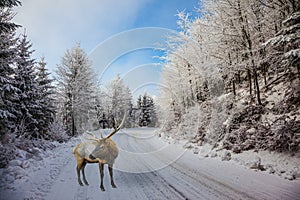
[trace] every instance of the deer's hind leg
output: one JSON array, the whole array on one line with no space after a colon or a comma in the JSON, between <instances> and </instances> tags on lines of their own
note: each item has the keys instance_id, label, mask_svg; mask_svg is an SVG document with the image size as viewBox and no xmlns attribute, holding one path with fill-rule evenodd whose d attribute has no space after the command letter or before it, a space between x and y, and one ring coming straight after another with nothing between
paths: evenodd
<instances>
[{"instance_id":1,"label":"deer's hind leg","mask_svg":"<svg viewBox=\"0 0 300 200\"><path fill-rule=\"evenodd\" d=\"M83 184L80 177L80 170L81 170L83 165L84 159L77 159L77 167L76 168L78 180L79 185L83 186Z\"/></svg>"},{"instance_id":2,"label":"deer's hind leg","mask_svg":"<svg viewBox=\"0 0 300 200\"><path fill-rule=\"evenodd\" d=\"M86 161L83 161L82 167L81 172L82 170L83 180L83 182L86 183L84 184L88 186L89 185L86 179L85 172L85 167L87 163Z\"/></svg>"}]
</instances>

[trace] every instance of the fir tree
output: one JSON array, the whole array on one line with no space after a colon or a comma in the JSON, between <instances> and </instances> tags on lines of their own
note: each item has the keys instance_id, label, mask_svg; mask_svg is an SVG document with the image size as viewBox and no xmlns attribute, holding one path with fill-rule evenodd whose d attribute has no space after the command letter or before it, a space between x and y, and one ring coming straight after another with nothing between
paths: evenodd
<instances>
[{"instance_id":1,"label":"fir tree","mask_svg":"<svg viewBox=\"0 0 300 200\"><path fill-rule=\"evenodd\" d=\"M12 7L21 5L21 2L17 0L1 0L0 3L0 34L1 34L5 33L10 34L16 30L16 28L20 27L20 25L18 25L12 22L11 21L14 15L13 16L12 10L11 12Z\"/></svg>"},{"instance_id":2,"label":"fir tree","mask_svg":"<svg viewBox=\"0 0 300 200\"><path fill-rule=\"evenodd\" d=\"M156 120L155 106L154 103L153 98L147 95L147 93L146 93L142 96L140 95L137 102L138 106L139 120L138 122L139 126L155 126Z\"/></svg>"},{"instance_id":3,"label":"fir tree","mask_svg":"<svg viewBox=\"0 0 300 200\"><path fill-rule=\"evenodd\" d=\"M36 100L39 106L39 109L37 114L38 116L38 127L40 132L43 136L44 138L49 139L49 133L51 122L52 124L54 120L55 108L53 104L54 101L53 96L54 93L52 84L53 80L49 78L50 73L48 71L47 73L46 64L43 57L37 64L36 69L36 80L38 87L38 96Z\"/></svg>"},{"instance_id":4,"label":"fir tree","mask_svg":"<svg viewBox=\"0 0 300 200\"><path fill-rule=\"evenodd\" d=\"M16 28L20 26L10 22L14 15L10 9L14 6L20 5L20 2L11 0L12 1L1 1L0 6L0 141L4 135L13 132L15 128L15 121L17 117L20 113L16 109L15 103L18 99L16 93L19 89L14 86L14 81L13 77L14 73L13 64L15 63L15 59L17 55L16 44L17 39L14 38Z\"/></svg>"},{"instance_id":5,"label":"fir tree","mask_svg":"<svg viewBox=\"0 0 300 200\"><path fill-rule=\"evenodd\" d=\"M17 108L21 113L16 120L17 124L17 137L34 138L42 138L39 132L38 123L39 113L41 108L37 101L38 97L38 85L35 79L34 61L31 57L33 51L29 49L33 46L30 43L27 39L25 34L18 40L18 53L16 61L15 73L14 80L14 84L19 90L17 94L19 98L17 102Z\"/></svg>"}]
</instances>

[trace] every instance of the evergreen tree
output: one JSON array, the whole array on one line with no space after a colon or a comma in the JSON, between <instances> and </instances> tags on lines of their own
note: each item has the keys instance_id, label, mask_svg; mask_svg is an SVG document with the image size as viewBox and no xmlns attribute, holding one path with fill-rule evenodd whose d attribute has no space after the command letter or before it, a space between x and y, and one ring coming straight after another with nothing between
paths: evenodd
<instances>
[{"instance_id":1,"label":"evergreen tree","mask_svg":"<svg viewBox=\"0 0 300 200\"><path fill-rule=\"evenodd\" d=\"M17 128L17 137L34 138L43 138L39 131L38 125L39 115L41 108L37 100L39 95L38 92L38 86L37 82L35 78L35 65L34 61L31 57L32 52L30 49L32 45L30 43L27 39L26 35L22 35L18 42L18 53L16 61L14 81L14 86L18 88L19 90L17 94L19 98L17 102L16 101L18 111L22 112L21 113L16 120Z\"/></svg>"},{"instance_id":2,"label":"evergreen tree","mask_svg":"<svg viewBox=\"0 0 300 200\"><path fill-rule=\"evenodd\" d=\"M100 87L97 87L98 91L96 97L96 103L95 107L97 120L99 127L103 129L108 128L109 124L108 123L108 117L106 112L105 111L104 103L105 101L105 95L100 89Z\"/></svg>"},{"instance_id":3,"label":"evergreen tree","mask_svg":"<svg viewBox=\"0 0 300 200\"><path fill-rule=\"evenodd\" d=\"M0 3L0 32L1 34L5 33L10 34L16 30L16 28L20 27L20 25L18 25L12 22L10 22L14 16L11 11L12 7L21 5L21 2L17 0L1 0Z\"/></svg>"},{"instance_id":4,"label":"evergreen tree","mask_svg":"<svg viewBox=\"0 0 300 200\"><path fill-rule=\"evenodd\" d=\"M154 103L153 98L147 95L147 93L146 93L142 96L140 95L137 101L137 106L139 115L138 122L139 126L150 126L154 127L156 123L156 118L155 107Z\"/></svg>"},{"instance_id":5,"label":"evergreen tree","mask_svg":"<svg viewBox=\"0 0 300 200\"><path fill-rule=\"evenodd\" d=\"M49 78L50 73L48 71L47 73L46 64L43 57L37 64L36 69L36 81L38 85L38 96L36 100L37 104L39 105L39 109L37 114L38 118L38 127L40 132L43 136L44 138L49 139L51 136L48 135L50 130L50 126L53 122L54 120L55 108L53 104L54 101L53 96L54 93L52 84L53 80Z\"/></svg>"},{"instance_id":6,"label":"evergreen tree","mask_svg":"<svg viewBox=\"0 0 300 200\"><path fill-rule=\"evenodd\" d=\"M20 5L20 2L11 0L12 1L1 1L0 4L0 141L4 135L14 131L15 127L15 121L19 113L16 109L15 103L18 99L16 93L18 90L13 83L14 82L13 78L14 70L12 66L15 62L15 59L17 55L16 44L17 39L14 38L16 28L19 26L9 21L13 18L13 14L11 8L14 6Z\"/></svg>"}]
</instances>

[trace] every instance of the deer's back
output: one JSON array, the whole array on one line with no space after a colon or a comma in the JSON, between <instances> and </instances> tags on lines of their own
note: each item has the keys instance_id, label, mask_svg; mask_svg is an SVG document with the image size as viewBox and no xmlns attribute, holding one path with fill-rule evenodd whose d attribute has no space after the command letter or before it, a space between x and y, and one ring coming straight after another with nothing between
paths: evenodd
<instances>
[{"instance_id":1,"label":"deer's back","mask_svg":"<svg viewBox=\"0 0 300 200\"><path fill-rule=\"evenodd\" d=\"M95 146L95 142L84 142L80 143L73 148L73 152L74 154L76 153L80 155L81 157L85 157L89 156L90 153L94 150Z\"/></svg>"}]
</instances>

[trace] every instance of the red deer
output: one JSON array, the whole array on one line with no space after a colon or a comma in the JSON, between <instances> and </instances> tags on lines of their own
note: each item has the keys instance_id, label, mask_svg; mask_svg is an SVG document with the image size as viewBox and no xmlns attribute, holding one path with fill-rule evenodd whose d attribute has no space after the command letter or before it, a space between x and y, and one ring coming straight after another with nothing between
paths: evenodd
<instances>
[{"instance_id":1,"label":"red deer","mask_svg":"<svg viewBox=\"0 0 300 200\"><path fill-rule=\"evenodd\" d=\"M84 169L87 163L99 163L100 179L101 177L100 190L105 191L103 184L104 170L104 164L108 164L108 166L111 182L111 187L116 188L113 178L113 165L118 155L118 149L116 144L109 138L119 131L121 127L124 123L126 116L125 114L120 125L118 127L115 120L115 125L114 130L110 133L104 138L101 133L101 138L97 138L96 136L91 134L94 137L89 141L83 142L74 147L73 152L75 156L77 163L76 172L77 170L78 183L82 186L83 184L80 177L80 169L82 172L83 180L86 186L88 184L85 175Z\"/></svg>"}]
</instances>

